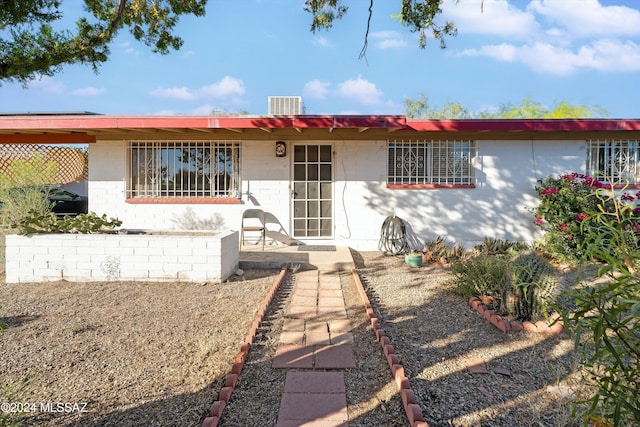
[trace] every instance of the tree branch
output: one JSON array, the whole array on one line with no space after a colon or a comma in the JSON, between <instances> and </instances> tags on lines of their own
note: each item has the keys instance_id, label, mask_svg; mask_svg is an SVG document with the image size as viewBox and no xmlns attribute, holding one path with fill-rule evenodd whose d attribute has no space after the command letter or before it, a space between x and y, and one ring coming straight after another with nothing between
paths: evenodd
<instances>
[{"instance_id":1,"label":"tree branch","mask_svg":"<svg viewBox=\"0 0 640 427\"><path fill-rule=\"evenodd\" d=\"M369 10L369 14L367 22L367 25L365 34L364 43L360 53L358 59L361 59L366 56L366 52L368 45L368 36L370 28L372 15L373 5L373 1L375 0L370 0Z\"/></svg>"}]
</instances>

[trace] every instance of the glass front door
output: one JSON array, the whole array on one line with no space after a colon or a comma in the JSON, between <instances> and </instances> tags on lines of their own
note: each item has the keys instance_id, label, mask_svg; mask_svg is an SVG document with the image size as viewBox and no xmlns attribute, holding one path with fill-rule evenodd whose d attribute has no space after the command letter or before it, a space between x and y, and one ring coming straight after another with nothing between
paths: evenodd
<instances>
[{"instance_id":1,"label":"glass front door","mask_svg":"<svg viewBox=\"0 0 640 427\"><path fill-rule=\"evenodd\" d=\"M332 195L333 191L332 146L328 144L294 144L293 163L292 200L293 238L331 238L333 234L333 208Z\"/></svg>"}]
</instances>

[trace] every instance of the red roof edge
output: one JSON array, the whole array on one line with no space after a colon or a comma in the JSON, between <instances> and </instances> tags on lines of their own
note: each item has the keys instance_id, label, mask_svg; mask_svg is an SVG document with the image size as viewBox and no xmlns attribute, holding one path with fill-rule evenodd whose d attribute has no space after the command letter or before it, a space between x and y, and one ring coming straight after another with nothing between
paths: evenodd
<instances>
[{"instance_id":1,"label":"red roof edge","mask_svg":"<svg viewBox=\"0 0 640 427\"><path fill-rule=\"evenodd\" d=\"M636 119L517 119L447 120L435 120L415 119L407 121L407 128L417 131L468 131L483 132L494 131L513 132L526 131L530 132L577 131L640 131L640 120Z\"/></svg>"},{"instance_id":2,"label":"red roof edge","mask_svg":"<svg viewBox=\"0 0 640 427\"><path fill-rule=\"evenodd\" d=\"M217 129L245 129L258 128L267 129L306 128L310 129L367 128L385 128L410 131L439 132L514 132L601 131L640 131L640 119L497 119L440 120L418 119L408 119L402 115L306 115L284 116L118 116L96 115L26 115L22 116L0 116L0 130L39 130L72 129L78 132L94 129L170 129L174 128Z\"/></svg>"},{"instance_id":3,"label":"red roof edge","mask_svg":"<svg viewBox=\"0 0 640 427\"><path fill-rule=\"evenodd\" d=\"M54 129L65 128L88 129L150 128L268 128L406 128L406 117L397 115L381 116L358 116L346 115L324 116L176 116L77 116L0 116L0 129Z\"/></svg>"}]
</instances>

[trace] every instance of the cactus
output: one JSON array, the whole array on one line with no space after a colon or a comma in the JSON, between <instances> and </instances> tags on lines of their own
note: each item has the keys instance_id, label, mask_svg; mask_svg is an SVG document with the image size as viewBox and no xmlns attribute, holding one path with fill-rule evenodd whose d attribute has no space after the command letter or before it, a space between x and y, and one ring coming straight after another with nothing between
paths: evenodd
<instances>
[{"instance_id":1,"label":"cactus","mask_svg":"<svg viewBox=\"0 0 640 427\"><path fill-rule=\"evenodd\" d=\"M442 236L438 236L435 240L425 242L424 250L423 251L427 258L433 261L447 264L453 261L466 258L467 254L463 245L459 243L449 247Z\"/></svg>"},{"instance_id":2,"label":"cactus","mask_svg":"<svg viewBox=\"0 0 640 427\"><path fill-rule=\"evenodd\" d=\"M524 250L528 249L530 246L522 242L512 242L508 240L503 240L487 237L486 236L482 243L474 246L473 251L476 254L498 255L499 254L503 255L512 252Z\"/></svg>"},{"instance_id":3,"label":"cactus","mask_svg":"<svg viewBox=\"0 0 640 427\"><path fill-rule=\"evenodd\" d=\"M502 308L522 320L532 320L545 316L548 304L552 301L557 284L552 267L534 251L525 251L519 253L512 261L509 268L508 279L502 293Z\"/></svg>"}]
</instances>

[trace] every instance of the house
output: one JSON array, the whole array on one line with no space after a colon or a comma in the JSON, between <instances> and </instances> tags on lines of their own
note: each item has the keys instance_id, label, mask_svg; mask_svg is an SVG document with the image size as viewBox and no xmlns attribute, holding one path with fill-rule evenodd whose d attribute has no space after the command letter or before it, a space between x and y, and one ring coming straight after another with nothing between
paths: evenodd
<instances>
[{"instance_id":1,"label":"house","mask_svg":"<svg viewBox=\"0 0 640 427\"><path fill-rule=\"evenodd\" d=\"M400 115L374 116L334 115L282 115L254 116L170 116L50 115L0 116L0 144L89 144L89 210L122 220L124 228L165 230L179 228L182 219L194 215L223 229L239 230L243 210L257 207L269 213L287 235L306 243L346 245L358 250L377 250L384 219L395 214L408 224L408 232L423 242L441 236L470 248L487 236L514 241L532 241L539 237L531 211L538 201L534 188L536 180L573 171L589 174L604 174L640 185L640 119L468 120L412 120Z\"/></svg>"}]
</instances>

